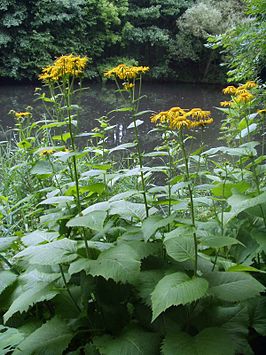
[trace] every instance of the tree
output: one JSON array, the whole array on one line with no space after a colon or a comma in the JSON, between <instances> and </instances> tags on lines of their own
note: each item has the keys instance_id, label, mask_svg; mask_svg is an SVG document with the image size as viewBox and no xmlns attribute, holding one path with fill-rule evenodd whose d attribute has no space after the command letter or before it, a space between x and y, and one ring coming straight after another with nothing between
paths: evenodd
<instances>
[{"instance_id":1,"label":"tree","mask_svg":"<svg viewBox=\"0 0 266 355\"><path fill-rule=\"evenodd\" d=\"M246 17L234 28L230 29L223 34L209 37L209 46L215 49L219 48L224 57L223 60L229 70L228 73L229 81L244 81L249 79L253 79L260 75L265 66L266 52L266 44L265 40L266 36L266 23L265 19L266 11L266 0L244 0L246 4Z\"/></svg>"}]
</instances>

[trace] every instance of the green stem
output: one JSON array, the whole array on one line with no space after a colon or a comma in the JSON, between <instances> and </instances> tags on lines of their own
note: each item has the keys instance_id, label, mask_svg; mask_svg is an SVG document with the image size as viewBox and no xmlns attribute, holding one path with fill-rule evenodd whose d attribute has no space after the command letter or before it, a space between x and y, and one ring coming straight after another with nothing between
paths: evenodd
<instances>
[{"instance_id":1,"label":"green stem","mask_svg":"<svg viewBox=\"0 0 266 355\"><path fill-rule=\"evenodd\" d=\"M135 79L134 82L134 87L132 93L133 114L134 131L135 137L136 142L137 146L136 145L138 157L140 169L140 174L142 186L144 200L146 215L147 218L149 216L149 212L148 207L146 192L145 182L143 170L143 163L141 151L139 136L137 127L135 114L137 113L138 109L138 101L136 106L135 104ZM140 91L139 89L138 96L139 94L138 99L140 96Z\"/></svg>"},{"instance_id":2,"label":"green stem","mask_svg":"<svg viewBox=\"0 0 266 355\"><path fill-rule=\"evenodd\" d=\"M188 189L190 201L191 222L194 230L193 233L194 244L195 252L194 273L194 277L195 276L197 275L198 261L198 254L197 237L195 229L196 228L195 223L195 215L194 208L193 195L192 188L190 182L190 178L188 160L184 143L182 128L180 128L179 132L179 136L180 144L183 156L185 163L185 179L188 183Z\"/></svg>"},{"instance_id":3,"label":"green stem","mask_svg":"<svg viewBox=\"0 0 266 355\"><path fill-rule=\"evenodd\" d=\"M226 174L223 182L222 193L223 202L222 204L221 219L220 223L221 227L221 235L223 238L224 232L224 209L225 191L225 187L227 179L227 171L225 167ZM214 263L212 269L212 271L214 271L217 261L220 249L218 248L216 252Z\"/></svg>"},{"instance_id":4,"label":"green stem","mask_svg":"<svg viewBox=\"0 0 266 355\"><path fill-rule=\"evenodd\" d=\"M81 310L73 296L67 284L63 270L62 266L63 265L59 264L60 272L62 276L63 281L68 294L69 294L69 296L75 306L80 313L81 311Z\"/></svg>"}]
</instances>

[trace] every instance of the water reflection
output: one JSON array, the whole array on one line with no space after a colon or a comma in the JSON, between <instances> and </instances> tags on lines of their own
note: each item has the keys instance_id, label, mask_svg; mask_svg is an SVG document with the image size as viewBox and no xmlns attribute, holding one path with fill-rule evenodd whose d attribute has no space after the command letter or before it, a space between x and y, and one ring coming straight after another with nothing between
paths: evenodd
<instances>
[{"instance_id":1,"label":"water reflection","mask_svg":"<svg viewBox=\"0 0 266 355\"><path fill-rule=\"evenodd\" d=\"M147 96L141 101L140 110L148 110L159 111L168 109L173 106L180 106L184 108L200 107L205 110L212 110L215 124L207 128L203 133L203 138L207 145L216 145L220 125L221 113L213 108L218 105L222 97L220 87L209 85L190 84L156 83L145 83L143 89L143 94ZM83 132L88 132L97 125L95 119L107 114L107 113L121 105L121 101L118 94L114 93L115 86L111 83L106 85L96 84L91 84L88 90L81 93L77 99L78 103L82 108L80 115L79 126L79 130ZM11 109L22 111L29 105L35 107L36 111L34 115L36 119L40 119L42 109L37 101L33 102L35 85L31 84L24 85L5 84L0 86L0 125L6 129L14 126L14 120L7 114ZM124 112L122 113L114 113L110 115L112 124L117 125L108 139L109 146L117 145L133 140L133 130L127 128L131 121L130 116ZM140 118L145 121L139 128L142 142L145 150L151 150L158 142L160 138L153 133L147 134L153 127L149 119L149 114Z\"/></svg>"}]
</instances>

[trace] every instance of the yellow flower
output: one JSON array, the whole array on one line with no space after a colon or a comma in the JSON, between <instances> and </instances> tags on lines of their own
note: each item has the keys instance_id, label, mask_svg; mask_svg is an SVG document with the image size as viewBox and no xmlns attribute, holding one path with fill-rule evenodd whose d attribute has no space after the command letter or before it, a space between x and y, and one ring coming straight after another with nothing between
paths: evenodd
<instances>
[{"instance_id":1,"label":"yellow flower","mask_svg":"<svg viewBox=\"0 0 266 355\"><path fill-rule=\"evenodd\" d=\"M223 89L223 91L224 94L232 94L234 95L236 93L237 89L235 86L229 86Z\"/></svg>"},{"instance_id":2,"label":"yellow flower","mask_svg":"<svg viewBox=\"0 0 266 355\"><path fill-rule=\"evenodd\" d=\"M138 75L146 73L150 68L146 66L128 66L124 64L119 64L119 65L111 69L104 73L104 76L108 78L115 77L119 78L119 79L128 81L128 80L136 78Z\"/></svg>"},{"instance_id":3,"label":"yellow flower","mask_svg":"<svg viewBox=\"0 0 266 355\"><path fill-rule=\"evenodd\" d=\"M189 128L191 127L191 122L188 118L188 116L185 110L179 107L173 107L167 111L163 111L151 117L151 122L153 123L157 123L158 121L163 124L165 123L168 124L170 129L180 129L184 127Z\"/></svg>"},{"instance_id":4,"label":"yellow flower","mask_svg":"<svg viewBox=\"0 0 266 355\"><path fill-rule=\"evenodd\" d=\"M256 82L254 81L247 81L243 86L247 89L249 89L254 88L258 86Z\"/></svg>"},{"instance_id":5,"label":"yellow flower","mask_svg":"<svg viewBox=\"0 0 266 355\"><path fill-rule=\"evenodd\" d=\"M265 114L266 113L266 109L261 109L256 112L260 114Z\"/></svg>"},{"instance_id":6,"label":"yellow flower","mask_svg":"<svg viewBox=\"0 0 266 355\"><path fill-rule=\"evenodd\" d=\"M236 95L247 93L248 93L248 92L247 88L243 85L241 86L239 86L236 91L235 94Z\"/></svg>"},{"instance_id":7,"label":"yellow flower","mask_svg":"<svg viewBox=\"0 0 266 355\"><path fill-rule=\"evenodd\" d=\"M188 113L188 115L195 119L204 119L209 117L211 113L210 111L205 111L199 108L195 108L191 109Z\"/></svg>"},{"instance_id":8,"label":"yellow flower","mask_svg":"<svg viewBox=\"0 0 266 355\"><path fill-rule=\"evenodd\" d=\"M201 126L201 127L209 125L213 123L213 119L210 117L211 113L210 111L206 111L199 108L192 108L187 114L187 115L192 117L193 120L191 122L191 127L193 127L193 128Z\"/></svg>"},{"instance_id":9,"label":"yellow flower","mask_svg":"<svg viewBox=\"0 0 266 355\"><path fill-rule=\"evenodd\" d=\"M15 118L18 120L28 117L32 116L31 115L31 113L27 111L25 112L15 112Z\"/></svg>"},{"instance_id":10,"label":"yellow flower","mask_svg":"<svg viewBox=\"0 0 266 355\"><path fill-rule=\"evenodd\" d=\"M124 89L128 91L134 88L135 85L132 83L126 82L122 84Z\"/></svg>"},{"instance_id":11,"label":"yellow flower","mask_svg":"<svg viewBox=\"0 0 266 355\"><path fill-rule=\"evenodd\" d=\"M238 95L235 100L238 103L246 103L252 100L254 96L250 93L248 92L249 91L245 92L241 94Z\"/></svg>"},{"instance_id":12,"label":"yellow flower","mask_svg":"<svg viewBox=\"0 0 266 355\"><path fill-rule=\"evenodd\" d=\"M230 101L222 101L221 103L220 101L220 106L225 107L231 106L232 104L232 102Z\"/></svg>"},{"instance_id":13,"label":"yellow flower","mask_svg":"<svg viewBox=\"0 0 266 355\"><path fill-rule=\"evenodd\" d=\"M52 65L46 67L42 69L42 74L39 75L39 79L48 82L53 81L57 81L61 79L65 76L79 77L84 71L89 58L85 57L75 56L71 54L70 55L62 56L56 59Z\"/></svg>"},{"instance_id":14,"label":"yellow flower","mask_svg":"<svg viewBox=\"0 0 266 355\"><path fill-rule=\"evenodd\" d=\"M213 123L213 118L204 118L206 119L201 119L197 121L192 122L192 126L193 128L201 126L202 127L209 125Z\"/></svg>"},{"instance_id":15,"label":"yellow flower","mask_svg":"<svg viewBox=\"0 0 266 355\"><path fill-rule=\"evenodd\" d=\"M52 149L44 149L40 151L39 154L41 156L47 156L53 154L55 151Z\"/></svg>"}]
</instances>

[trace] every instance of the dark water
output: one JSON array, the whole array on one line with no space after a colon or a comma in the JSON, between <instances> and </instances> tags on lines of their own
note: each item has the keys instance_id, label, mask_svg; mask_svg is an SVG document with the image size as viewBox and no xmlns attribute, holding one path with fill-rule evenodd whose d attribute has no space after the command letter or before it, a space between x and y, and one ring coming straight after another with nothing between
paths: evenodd
<instances>
[{"instance_id":1,"label":"dark water","mask_svg":"<svg viewBox=\"0 0 266 355\"><path fill-rule=\"evenodd\" d=\"M207 146L216 145L221 119L221 113L215 108L222 99L221 88L211 85L174 83L144 83L142 93L147 96L141 101L140 110L146 110L161 111L176 106L187 108L199 107L205 110L210 110L214 119L215 124L205 129L202 135ZM89 131L97 125L95 119L102 116L121 105L119 94L114 92L115 87L111 82L104 86L100 84L90 84L88 89L79 97L79 103L82 108L79 121L79 130L82 132ZM37 120L41 119L42 109L35 100L34 91L36 85L30 84L5 84L0 86L0 124L5 130L14 126L14 119L7 113L12 109L18 111L24 111L27 106L37 107L33 117ZM115 132L109 137L109 145L116 145L130 141L133 136L133 130L127 128L131 121L130 117L125 113L115 113L111 115L111 124L116 124ZM140 118L145 121L139 128L140 134L146 150L155 146L158 141L158 137L154 134L148 134L149 130L155 126L150 123L149 114Z\"/></svg>"}]
</instances>

